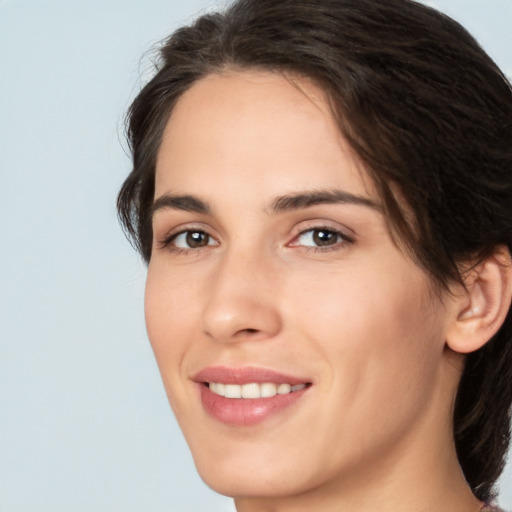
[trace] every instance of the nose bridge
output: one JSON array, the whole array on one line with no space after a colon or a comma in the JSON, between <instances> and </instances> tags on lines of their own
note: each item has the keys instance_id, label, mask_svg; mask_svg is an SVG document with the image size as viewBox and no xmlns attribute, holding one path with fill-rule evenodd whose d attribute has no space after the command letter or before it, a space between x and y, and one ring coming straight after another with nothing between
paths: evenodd
<instances>
[{"instance_id":1,"label":"nose bridge","mask_svg":"<svg viewBox=\"0 0 512 512\"><path fill-rule=\"evenodd\" d=\"M208 296L203 311L203 326L205 333L215 340L221 342L231 342L248 338L255 339L260 339L274 336L280 330L281 322L275 293L276 281L276 273L269 256L246 247L233 247L220 256L206 292Z\"/></svg>"}]
</instances>

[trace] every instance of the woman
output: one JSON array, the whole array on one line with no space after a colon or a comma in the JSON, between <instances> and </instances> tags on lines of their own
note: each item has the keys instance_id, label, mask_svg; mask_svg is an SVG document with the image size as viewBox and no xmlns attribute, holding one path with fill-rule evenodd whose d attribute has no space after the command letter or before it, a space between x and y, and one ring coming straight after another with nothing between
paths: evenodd
<instances>
[{"instance_id":1,"label":"woman","mask_svg":"<svg viewBox=\"0 0 512 512\"><path fill-rule=\"evenodd\" d=\"M134 102L129 113L129 134L134 166L118 197L120 219L148 264L145 320L170 403L191 449L199 473L211 488L234 498L238 511L488 511L508 446L512 395L512 122L512 90L499 69L460 25L440 13L410 0L280 0L239 0L223 13L206 15L172 35L161 49L161 67Z\"/></svg>"}]
</instances>

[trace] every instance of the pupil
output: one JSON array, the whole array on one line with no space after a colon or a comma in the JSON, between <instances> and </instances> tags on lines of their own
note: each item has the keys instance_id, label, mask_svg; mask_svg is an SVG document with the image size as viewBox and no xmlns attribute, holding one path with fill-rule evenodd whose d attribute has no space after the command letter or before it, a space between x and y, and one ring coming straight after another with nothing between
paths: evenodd
<instances>
[{"instance_id":1,"label":"pupil","mask_svg":"<svg viewBox=\"0 0 512 512\"><path fill-rule=\"evenodd\" d=\"M186 241L188 246L191 247L199 247L207 245L208 241L208 238L206 234L202 232L189 232L186 237Z\"/></svg>"},{"instance_id":2,"label":"pupil","mask_svg":"<svg viewBox=\"0 0 512 512\"><path fill-rule=\"evenodd\" d=\"M336 234L330 231L324 230L316 230L313 234L313 239L316 245L321 246L331 245L336 239Z\"/></svg>"}]
</instances>

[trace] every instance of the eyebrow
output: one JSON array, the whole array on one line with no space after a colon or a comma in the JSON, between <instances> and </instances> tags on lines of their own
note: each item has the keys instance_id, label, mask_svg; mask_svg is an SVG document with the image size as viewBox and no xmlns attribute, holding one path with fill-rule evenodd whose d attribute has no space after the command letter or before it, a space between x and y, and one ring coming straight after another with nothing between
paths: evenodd
<instances>
[{"instance_id":1,"label":"eyebrow","mask_svg":"<svg viewBox=\"0 0 512 512\"><path fill-rule=\"evenodd\" d=\"M277 197L270 203L270 213L279 213L296 210L303 209L317 205L326 204L352 204L365 206L381 212L382 208L379 204L367 197L353 194L340 190L323 190L303 193L293 193ZM156 199L153 204L150 211L150 216L153 217L156 212L167 209L187 211L207 215L213 211L209 204L195 196L191 195L175 195L165 194Z\"/></svg>"},{"instance_id":2,"label":"eyebrow","mask_svg":"<svg viewBox=\"0 0 512 512\"><path fill-rule=\"evenodd\" d=\"M365 206L373 209L382 212L382 206L367 197L353 194L340 190L323 190L310 192L286 195L276 198L271 205L271 211L275 213L301 209L323 204L352 204Z\"/></svg>"},{"instance_id":3,"label":"eyebrow","mask_svg":"<svg viewBox=\"0 0 512 512\"><path fill-rule=\"evenodd\" d=\"M161 196L154 201L150 211L150 216L153 217L156 212L166 209L180 210L202 214L207 214L211 213L211 208L207 203L192 195L170 195L166 194Z\"/></svg>"}]
</instances>

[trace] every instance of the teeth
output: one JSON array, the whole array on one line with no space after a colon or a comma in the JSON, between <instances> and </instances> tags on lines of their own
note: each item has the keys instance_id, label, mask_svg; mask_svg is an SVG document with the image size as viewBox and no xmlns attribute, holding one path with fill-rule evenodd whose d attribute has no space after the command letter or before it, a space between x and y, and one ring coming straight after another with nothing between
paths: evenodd
<instances>
[{"instance_id":1,"label":"teeth","mask_svg":"<svg viewBox=\"0 0 512 512\"><path fill-rule=\"evenodd\" d=\"M277 388L276 384L272 383L264 383L260 385L260 389L261 397L272 397L276 395L277 393Z\"/></svg>"},{"instance_id":2,"label":"teeth","mask_svg":"<svg viewBox=\"0 0 512 512\"><path fill-rule=\"evenodd\" d=\"M260 388L259 384L255 383L248 383L250 384L245 384L241 386L241 394L242 398L251 399L260 398Z\"/></svg>"},{"instance_id":3,"label":"teeth","mask_svg":"<svg viewBox=\"0 0 512 512\"><path fill-rule=\"evenodd\" d=\"M277 393L281 395L290 393L291 391L291 385L289 384L280 384L277 389Z\"/></svg>"},{"instance_id":4,"label":"teeth","mask_svg":"<svg viewBox=\"0 0 512 512\"><path fill-rule=\"evenodd\" d=\"M237 398L252 399L273 397L277 394L283 395L300 390L306 387L306 384L291 385L284 383L283 384L267 383L257 384L259 383L250 383L242 385L232 384L228 384L212 382L208 384L211 391L216 394L228 398Z\"/></svg>"},{"instance_id":5,"label":"teeth","mask_svg":"<svg viewBox=\"0 0 512 512\"><path fill-rule=\"evenodd\" d=\"M225 385L222 383L216 383L212 382L211 384L210 382L210 389L215 393L219 395L224 396L225 392Z\"/></svg>"},{"instance_id":6,"label":"teeth","mask_svg":"<svg viewBox=\"0 0 512 512\"><path fill-rule=\"evenodd\" d=\"M241 398L241 388L243 388L239 385L233 384L226 384L224 387L224 396L227 398Z\"/></svg>"}]
</instances>

